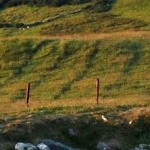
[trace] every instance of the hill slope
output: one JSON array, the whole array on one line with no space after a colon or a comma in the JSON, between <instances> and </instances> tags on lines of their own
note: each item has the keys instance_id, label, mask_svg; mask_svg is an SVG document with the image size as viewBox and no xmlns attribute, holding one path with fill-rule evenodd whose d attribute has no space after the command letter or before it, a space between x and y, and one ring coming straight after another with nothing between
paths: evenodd
<instances>
[{"instance_id":1,"label":"hill slope","mask_svg":"<svg viewBox=\"0 0 150 150\"><path fill-rule=\"evenodd\" d=\"M100 78L101 84L101 97L112 97L138 94L141 95L150 94L149 70L150 66L149 39L148 37L130 38L128 36L121 39L114 37L105 39L88 41L72 40L53 40L47 39L43 40L35 39L19 39L5 40L0 42L1 47L0 51L1 57L0 65L1 69L0 77L1 85L1 96L5 96L9 99L15 100L24 98L24 87L27 82L31 82L32 88L32 99L53 99L66 98L93 97L95 94L95 90L94 86L96 78Z\"/></svg>"},{"instance_id":2,"label":"hill slope","mask_svg":"<svg viewBox=\"0 0 150 150\"><path fill-rule=\"evenodd\" d=\"M146 22L150 23L150 16L149 18L150 13L149 8L150 10L150 1L148 0L130 0L122 1L124 0L119 0L114 4L112 12L116 14L120 15L124 17L131 18L135 18L146 21Z\"/></svg>"},{"instance_id":3,"label":"hill slope","mask_svg":"<svg viewBox=\"0 0 150 150\"><path fill-rule=\"evenodd\" d=\"M149 15L150 4L149 0L114 0L62 0L40 0L36 1L32 0L0 0L0 103L0 149L8 150L13 149L16 142L22 140L35 143L46 138L51 138L82 149L91 150L95 150L99 141L109 142L113 141L117 142L118 149L131 149L141 143L149 143L150 132L149 128L150 86L150 20ZM96 89L95 83L98 77L100 80L100 100L99 104L95 105ZM31 82L30 101L29 105L25 105L26 85ZM77 135L72 136L67 132L71 130L77 131ZM106 117L109 122L104 122L102 116Z\"/></svg>"},{"instance_id":4,"label":"hill slope","mask_svg":"<svg viewBox=\"0 0 150 150\"><path fill-rule=\"evenodd\" d=\"M106 0L98 0L96 1L86 2L82 4L78 5L72 4L74 5L64 5L60 7L49 6L45 6L41 5L43 7L28 5L20 5L9 8L9 7L1 9L0 20L0 26L1 28L0 33L4 36L8 36L16 34L20 34L49 35L57 35L81 33L90 33L113 32L127 30L149 30L149 22L150 24L149 15L149 11L150 5L148 0L140 1L136 1L132 0L124 2L121 0L114 1Z\"/></svg>"},{"instance_id":5,"label":"hill slope","mask_svg":"<svg viewBox=\"0 0 150 150\"><path fill-rule=\"evenodd\" d=\"M61 7L45 3L42 6L41 1L37 1L39 5L36 4L32 5L26 1L26 5L22 2L15 4L15 1L0 1L4 4L0 16L0 24L1 46L0 50L1 58L0 64L1 70L0 76L1 96L7 99L20 99L25 97L25 92L22 83L32 82L32 95L34 99L50 99L88 97L92 97L94 93L93 83L96 77L101 79L101 97L111 97L132 94L140 94L144 95L149 93L149 63L150 58L149 53L149 11L150 6L148 0L140 1L131 0L125 1L119 0L115 1L105 0L98 0L96 1L85 1L79 5L75 5L77 1L68 1L68 3L62 3ZM146 30L148 34L142 34L145 32L137 32L134 34L134 30ZM71 35L74 36L74 40L71 38L64 40L62 38L67 39L67 35ZM110 34L110 32L115 32L117 31L125 31L118 34ZM89 41L83 41L82 36L86 38ZM124 36L119 40L118 36ZM107 32L107 34L100 34L103 32ZM18 39L15 39L16 34ZM133 35L133 38L128 38ZM95 36L96 38L91 38Z\"/></svg>"}]
</instances>

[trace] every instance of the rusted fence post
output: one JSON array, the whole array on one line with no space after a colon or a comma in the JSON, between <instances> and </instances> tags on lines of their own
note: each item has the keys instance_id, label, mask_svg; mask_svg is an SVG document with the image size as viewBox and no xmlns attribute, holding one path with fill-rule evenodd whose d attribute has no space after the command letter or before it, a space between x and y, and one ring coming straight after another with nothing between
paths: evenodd
<instances>
[{"instance_id":1,"label":"rusted fence post","mask_svg":"<svg viewBox=\"0 0 150 150\"><path fill-rule=\"evenodd\" d=\"M26 103L28 107L30 95L30 83L27 84L26 93Z\"/></svg>"},{"instance_id":2,"label":"rusted fence post","mask_svg":"<svg viewBox=\"0 0 150 150\"><path fill-rule=\"evenodd\" d=\"M97 105L99 102L99 93L100 85L100 81L98 77L96 80L96 99Z\"/></svg>"}]
</instances>

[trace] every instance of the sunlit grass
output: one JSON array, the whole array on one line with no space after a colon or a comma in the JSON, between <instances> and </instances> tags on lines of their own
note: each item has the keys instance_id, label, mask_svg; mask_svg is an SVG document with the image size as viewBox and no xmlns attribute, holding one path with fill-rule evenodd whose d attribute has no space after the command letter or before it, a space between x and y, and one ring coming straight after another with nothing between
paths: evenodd
<instances>
[{"instance_id":1,"label":"sunlit grass","mask_svg":"<svg viewBox=\"0 0 150 150\"><path fill-rule=\"evenodd\" d=\"M138 94L140 95L149 94L149 38L146 36L132 37L127 34L126 37L119 38L117 34L111 37L97 40L77 40L71 39L62 40L60 39L56 40L48 38L49 39L28 39L20 38L20 40L13 39L3 40L0 42L1 47L0 51L1 57L0 65L1 69L0 78L1 86L1 97L5 97L5 99L16 101L25 97L25 86L29 81L31 84L31 98L38 100L48 99L49 100L59 99L90 98L95 95L95 84L96 78L100 78L101 85L100 88L100 95L104 98L111 98L122 97L126 95L133 95Z\"/></svg>"},{"instance_id":2,"label":"sunlit grass","mask_svg":"<svg viewBox=\"0 0 150 150\"><path fill-rule=\"evenodd\" d=\"M118 116L120 112L126 111L125 110L130 110L131 108L135 108L150 107L149 98L148 96L140 95L142 96L136 95L132 95L134 96L130 96L130 98L127 96L123 98L109 99L104 99L100 97L99 102L99 104L96 103L96 98L94 97L90 99L67 99L48 101L50 100L36 100L30 99L30 101L28 105L26 105L26 100L24 99L15 102L9 101L5 101L7 102L2 101L0 107L1 117L7 115L12 116L21 115L34 114L55 116L64 115L78 115L99 114L106 114L106 112L111 112L112 114L111 113L112 116L116 115L116 111Z\"/></svg>"},{"instance_id":3,"label":"sunlit grass","mask_svg":"<svg viewBox=\"0 0 150 150\"><path fill-rule=\"evenodd\" d=\"M112 11L114 13L119 15L123 17L133 18L137 18L138 19L143 20L150 23L150 10L149 12L150 6L150 1L148 0L125 0L127 1L122 0L118 0L114 5Z\"/></svg>"},{"instance_id":4,"label":"sunlit grass","mask_svg":"<svg viewBox=\"0 0 150 150\"><path fill-rule=\"evenodd\" d=\"M92 3L87 3L79 5L67 5L60 7L50 7L46 6L42 7L33 7L26 5L22 5L15 7L3 9L1 11L0 18L1 22L22 23L29 24L42 22L40 24L33 27L24 29L20 28L4 28L0 29L0 34L3 36L26 35L59 35L74 34L79 33L77 34L90 33L106 33L122 31L127 30L144 30L149 31L149 1L124 1L120 0L114 2L111 9L106 12L96 11L96 4L94 7ZM62 16L47 23L42 23L45 19L57 16ZM84 9L85 7L91 5L93 8L93 12L89 9ZM73 12L79 10L81 10L73 15L69 13ZM95 6L95 11L94 9Z\"/></svg>"},{"instance_id":5,"label":"sunlit grass","mask_svg":"<svg viewBox=\"0 0 150 150\"><path fill-rule=\"evenodd\" d=\"M114 138L114 134L123 135L126 139L124 145L129 148L130 144L135 146L135 143L143 143L149 140L149 133L144 129L142 134L135 131L133 132L140 134L140 139L133 135L132 128L125 132L118 119L127 120L123 125L131 121L135 121L140 116L150 116L150 48L150 32L137 30L149 30L149 0L138 0L126 1L118 0L108 12L99 12L86 10L73 14L68 13L79 10L89 5L89 3L80 5L68 5L60 7L41 7L19 6L10 8L2 9L0 15L0 22L27 23L41 22L45 19L58 15L65 14L64 16L45 24L26 29L8 28L0 28L0 121L6 125L1 141L3 142L3 137L7 139L16 140L14 138L32 140L37 142L40 138L45 139L42 135L59 140L56 137L61 134L60 141L67 140L67 143L73 142L82 147L87 147L91 150L91 144L96 148L97 140L104 140L102 136L106 134L106 141L110 140L111 136ZM79 137L72 139L68 136L67 129L76 128L80 130ZM66 125L59 123L54 130L52 121L59 120L60 115L63 119L69 117L73 120L70 122L63 121ZM100 93L99 104L96 103L96 79L100 78ZM30 101L26 106L26 87L28 82L31 82ZM105 115L108 120L108 124L103 123L101 115ZM87 139L92 138L92 142L87 145ZM44 125L49 127L44 129L42 123L46 121ZM90 120L99 124L94 125ZM98 136L93 140L93 135ZM10 121L4 121L8 117ZM89 119L89 124L85 121ZM42 131L37 127L42 127ZM140 131L142 126L139 126ZM9 145L4 142L4 145ZM147 125L142 122L144 126Z\"/></svg>"}]
</instances>

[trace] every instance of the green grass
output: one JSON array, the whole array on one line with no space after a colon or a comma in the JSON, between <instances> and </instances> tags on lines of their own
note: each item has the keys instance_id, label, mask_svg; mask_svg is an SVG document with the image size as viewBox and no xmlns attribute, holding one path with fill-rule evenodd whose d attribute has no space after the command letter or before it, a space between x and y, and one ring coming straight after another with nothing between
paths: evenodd
<instances>
[{"instance_id":1,"label":"green grass","mask_svg":"<svg viewBox=\"0 0 150 150\"><path fill-rule=\"evenodd\" d=\"M43 35L59 35L81 33L92 33L109 32L113 32L127 30L138 30L142 27L148 26L147 25L144 21L139 21L135 19L121 18L123 17L116 16L108 12L109 13L94 13L84 12L77 15L67 17L57 20L53 23L46 24L40 27L41 28L39 32Z\"/></svg>"},{"instance_id":2,"label":"green grass","mask_svg":"<svg viewBox=\"0 0 150 150\"><path fill-rule=\"evenodd\" d=\"M32 23L41 21L48 18L48 17L52 17L58 15L58 14L62 14L67 12L71 12L75 10L80 9L86 6L88 4L81 4L83 5L79 5L71 6L73 5L68 6L56 7L50 7L46 6L42 7L35 7L37 6L32 7L27 5L23 5L10 8L7 8L3 10L1 10L0 19L1 17L1 22L3 21L7 22L22 23Z\"/></svg>"},{"instance_id":3,"label":"green grass","mask_svg":"<svg viewBox=\"0 0 150 150\"><path fill-rule=\"evenodd\" d=\"M0 42L1 47L0 52L1 59L0 63L1 71L0 76L1 96L11 100L20 99L19 95L17 99L16 93L23 96L22 90L25 89L26 82L31 82L31 99L39 100L42 99L47 99L54 100L52 99L77 98L90 98L95 96L95 82L96 78L100 78L101 85L100 94L102 98L122 97L126 95L149 95L150 86L149 77L150 60L149 49L149 38L125 38L119 39L109 38L107 39L86 41L74 40L67 41L67 40L22 40L17 39L4 41Z\"/></svg>"},{"instance_id":4,"label":"green grass","mask_svg":"<svg viewBox=\"0 0 150 150\"><path fill-rule=\"evenodd\" d=\"M10 28L1 28L0 32L1 36L20 35L28 35L32 34L37 35L59 35L81 33L91 33L112 32L128 30L145 30L149 31L149 26L150 22L149 17L149 11L150 5L148 0L140 1L131 0L133 1L128 1L116 0L112 5L107 11L103 10L103 4L99 4L100 6L96 4L94 5L92 2L78 5L67 5L60 7L51 7L45 6L41 7L24 5L20 5L15 7L2 9L0 16L0 23L12 23L14 27ZM15 27L17 23L32 24L32 22L35 26L25 30L19 29ZM42 23L43 20L57 16L61 16L56 19L47 23ZM80 11L74 14L70 13L80 10ZM99 8L101 10L96 10Z\"/></svg>"},{"instance_id":5,"label":"green grass","mask_svg":"<svg viewBox=\"0 0 150 150\"><path fill-rule=\"evenodd\" d=\"M131 18L135 18L146 21L146 22L150 23L150 16L149 18L150 12L149 13L150 5L150 1L148 0L125 0L127 1L122 0L118 0L114 5L112 11L114 13L123 17Z\"/></svg>"},{"instance_id":6,"label":"green grass","mask_svg":"<svg viewBox=\"0 0 150 150\"><path fill-rule=\"evenodd\" d=\"M150 14L149 12L150 4L149 0L117 0L106 8L102 4L96 5L92 2L78 5L67 5L60 7L51 7L45 6L41 7L24 5L8 8L4 8L0 10L0 100L0 124L4 125L4 129L0 129L0 148L6 150L14 149L14 144L21 140L36 143L45 138L51 138L82 149L95 150L96 146L99 141L108 141L114 138L121 143L122 149L129 149L141 143L149 143L149 119L142 117L145 116L149 117L150 97L150 39L149 34ZM100 102L97 106L95 101L96 89L95 84L98 77L100 80ZM25 102L26 86L29 81L31 83L30 104L26 107ZM70 136L67 131L71 128L76 129L80 134L75 137ZM24 30L17 27L17 23L29 24L34 26ZM49 22L41 23L45 19L57 16L61 16ZM104 114L109 121L108 123L102 122L101 115ZM3 121L6 116L11 116L11 121ZM11 23L12 27L4 27L5 23ZM133 121L133 125L129 126L129 121ZM73 37L67 37L70 33ZM146 32L139 32L144 29Z\"/></svg>"}]
</instances>

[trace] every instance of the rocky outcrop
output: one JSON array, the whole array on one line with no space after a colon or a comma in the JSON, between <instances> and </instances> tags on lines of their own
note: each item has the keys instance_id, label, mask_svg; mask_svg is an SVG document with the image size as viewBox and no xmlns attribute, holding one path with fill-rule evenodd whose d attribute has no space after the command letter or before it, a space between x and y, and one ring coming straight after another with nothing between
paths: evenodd
<instances>
[{"instance_id":1,"label":"rocky outcrop","mask_svg":"<svg viewBox=\"0 0 150 150\"><path fill-rule=\"evenodd\" d=\"M36 146L33 145L29 143L24 143L20 142L15 145L15 150L36 150L37 149Z\"/></svg>"},{"instance_id":2,"label":"rocky outcrop","mask_svg":"<svg viewBox=\"0 0 150 150\"><path fill-rule=\"evenodd\" d=\"M112 145L108 143L103 142L99 142L97 146L97 150L119 150L122 148L117 144L119 143L115 144L115 147L114 144ZM150 145L148 144L139 144L138 146L132 149L128 149L131 150L150 150Z\"/></svg>"},{"instance_id":3,"label":"rocky outcrop","mask_svg":"<svg viewBox=\"0 0 150 150\"><path fill-rule=\"evenodd\" d=\"M103 142L99 142L97 146L97 150L111 150L111 147L107 145L107 144Z\"/></svg>"},{"instance_id":4,"label":"rocky outcrop","mask_svg":"<svg viewBox=\"0 0 150 150\"><path fill-rule=\"evenodd\" d=\"M75 149L63 144L59 142L56 142L52 140L44 140L36 146L29 143L24 143L20 142L15 145L15 150L78 150L80 149Z\"/></svg>"},{"instance_id":5,"label":"rocky outcrop","mask_svg":"<svg viewBox=\"0 0 150 150\"><path fill-rule=\"evenodd\" d=\"M119 140L115 139L111 139L107 142L99 142L97 145L97 150L118 150L122 149L121 142Z\"/></svg>"},{"instance_id":6,"label":"rocky outcrop","mask_svg":"<svg viewBox=\"0 0 150 150\"><path fill-rule=\"evenodd\" d=\"M132 150L150 150L150 144L140 144L134 149Z\"/></svg>"}]
</instances>

